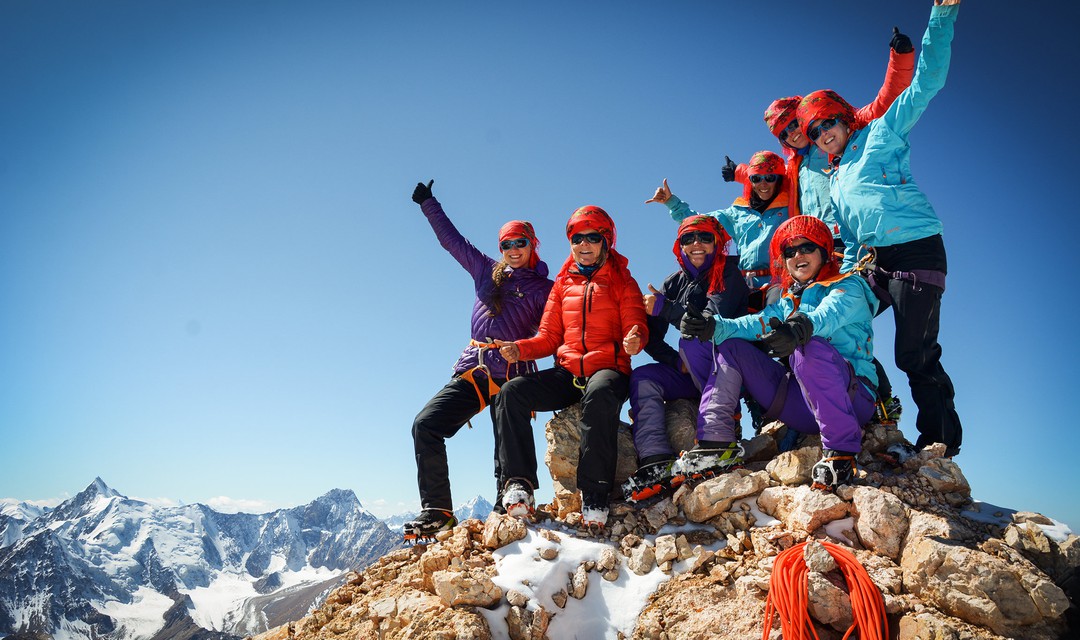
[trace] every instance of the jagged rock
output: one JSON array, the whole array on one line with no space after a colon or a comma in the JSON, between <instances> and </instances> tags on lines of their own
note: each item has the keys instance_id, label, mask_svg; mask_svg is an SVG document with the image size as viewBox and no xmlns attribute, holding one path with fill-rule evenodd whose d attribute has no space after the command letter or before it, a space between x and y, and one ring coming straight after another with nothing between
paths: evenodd
<instances>
[{"instance_id":1,"label":"jagged rock","mask_svg":"<svg viewBox=\"0 0 1080 640\"><path fill-rule=\"evenodd\" d=\"M568 596L566 589L560 589L551 596L554 603L560 608L565 608Z\"/></svg>"},{"instance_id":2,"label":"jagged rock","mask_svg":"<svg viewBox=\"0 0 1080 640\"><path fill-rule=\"evenodd\" d=\"M449 606L465 605L487 607L499 602L503 595L502 589L493 583L491 579L485 573L469 571L465 572L447 571L438 571L432 577L436 594Z\"/></svg>"},{"instance_id":3,"label":"jagged rock","mask_svg":"<svg viewBox=\"0 0 1080 640\"><path fill-rule=\"evenodd\" d=\"M519 519L492 511L483 525L482 543L485 547L494 550L526 537L527 531L525 524Z\"/></svg>"},{"instance_id":4,"label":"jagged rock","mask_svg":"<svg viewBox=\"0 0 1080 640\"><path fill-rule=\"evenodd\" d=\"M970 496L970 485L955 461L945 458L936 458L929 461L919 469L919 475L927 479L934 490L943 494L953 492L966 496Z\"/></svg>"},{"instance_id":5,"label":"jagged rock","mask_svg":"<svg viewBox=\"0 0 1080 640\"><path fill-rule=\"evenodd\" d=\"M905 548L901 561L905 589L948 614L1007 636L1018 634L1031 638L1032 628L1043 623L1044 619L1056 620L1069 608L1069 601L1061 590L1038 572L1023 571L1022 567L1015 571L1003 560L982 551L970 549L954 542L930 538L922 538L909 543Z\"/></svg>"},{"instance_id":6,"label":"jagged rock","mask_svg":"<svg viewBox=\"0 0 1080 640\"><path fill-rule=\"evenodd\" d=\"M694 522L705 522L730 509L735 501L761 492L769 483L769 475L764 472L753 472L747 469L738 469L706 481L694 487L692 491L682 494L679 504L687 518Z\"/></svg>"},{"instance_id":7,"label":"jagged rock","mask_svg":"<svg viewBox=\"0 0 1080 640\"><path fill-rule=\"evenodd\" d=\"M526 605L529 597L519 591L512 589L506 592L506 600L511 606L522 607Z\"/></svg>"},{"instance_id":8,"label":"jagged rock","mask_svg":"<svg viewBox=\"0 0 1080 640\"><path fill-rule=\"evenodd\" d=\"M809 540L803 549L804 561L809 571L820 573L827 573L836 570L839 566L829 551L821 544L815 540Z\"/></svg>"},{"instance_id":9,"label":"jagged rock","mask_svg":"<svg viewBox=\"0 0 1080 640\"><path fill-rule=\"evenodd\" d=\"M512 606L506 618L510 640L545 640L548 626L553 615L541 607L531 610L521 606Z\"/></svg>"},{"instance_id":10,"label":"jagged rock","mask_svg":"<svg viewBox=\"0 0 1080 640\"><path fill-rule=\"evenodd\" d=\"M652 546L641 544L631 549L628 556L627 565L629 569L638 575L643 575L651 571L656 564L655 552Z\"/></svg>"},{"instance_id":11,"label":"jagged rock","mask_svg":"<svg viewBox=\"0 0 1080 640\"><path fill-rule=\"evenodd\" d=\"M668 562L678 558L678 551L676 547L675 539L675 535L665 535L656 537L655 544L655 559L658 564Z\"/></svg>"},{"instance_id":12,"label":"jagged rock","mask_svg":"<svg viewBox=\"0 0 1080 640\"><path fill-rule=\"evenodd\" d=\"M853 622L853 616L849 594L843 589L835 584L820 572L810 571L807 577L808 589L808 611L813 618L838 630L847 630Z\"/></svg>"},{"instance_id":13,"label":"jagged rock","mask_svg":"<svg viewBox=\"0 0 1080 640\"><path fill-rule=\"evenodd\" d=\"M889 445L906 441L901 431L894 425L885 425L875 422L863 428L862 451L871 455L885 452Z\"/></svg>"},{"instance_id":14,"label":"jagged rock","mask_svg":"<svg viewBox=\"0 0 1080 640\"><path fill-rule=\"evenodd\" d=\"M572 575L571 573L567 591L569 596L579 600L586 596L588 585L588 569L585 564L580 564Z\"/></svg>"},{"instance_id":15,"label":"jagged rock","mask_svg":"<svg viewBox=\"0 0 1080 640\"><path fill-rule=\"evenodd\" d=\"M853 496L854 514L856 518L855 530L861 543L869 549L895 560L900 557L901 544L907 533L910 521L903 503L895 496L876 488L859 486L854 489Z\"/></svg>"},{"instance_id":16,"label":"jagged rock","mask_svg":"<svg viewBox=\"0 0 1080 640\"><path fill-rule=\"evenodd\" d=\"M741 443L744 449L744 460L747 462L754 462L770 460L777 456L778 452L777 441L769 435L763 433Z\"/></svg>"},{"instance_id":17,"label":"jagged rock","mask_svg":"<svg viewBox=\"0 0 1080 640\"><path fill-rule=\"evenodd\" d=\"M762 511L781 520L788 529L806 533L813 533L822 525L848 516L849 506L832 493L814 490L805 485L795 488L782 486L765 488L760 494L757 502Z\"/></svg>"},{"instance_id":18,"label":"jagged rock","mask_svg":"<svg viewBox=\"0 0 1080 640\"><path fill-rule=\"evenodd\" d=\"M798 449L781 453L766 466L766 470L773 479L785 485L807 484L811 479L811 469L821 458L821 447L805 446Z\"/></svg>"},{"instance_id":19,"label":"jagged rock","mask_svg":"<svg viewBox=\"0 0 1080 640\"><path fill-rule=\"evenodd\" d=\"M606 547L601 550L600 558L597 562L597 570L601 572L609 571L618 566L618 558L615 549L610 547Z\"/></svg>"},{"instance_id":20,"label":"jagged rock","mask_svg":"<svg viewBox=\"0 0 1080 640\"><path fill-rule=\"evenodd\" d=\"M657 530L679 514L679 510L669 497L665 497L655 504L641 510L641 516L653 531Z\"/></svg>"}]
</instances>

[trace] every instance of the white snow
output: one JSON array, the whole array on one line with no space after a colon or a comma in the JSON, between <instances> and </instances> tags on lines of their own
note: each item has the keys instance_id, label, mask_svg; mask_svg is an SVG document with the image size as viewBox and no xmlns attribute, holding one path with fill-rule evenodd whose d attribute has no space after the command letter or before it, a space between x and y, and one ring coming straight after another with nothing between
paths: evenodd
<instances>
[{"instance_id":1,"label":"white snow","mask_svg":"<svg viewBox=\"0 0 1080 640\"><path fill-rule=\"evenodd\" d=\"M556 532L560 540L558 557L551 561L539 559L538 549L555 545L530 529L525 538L494 552L498 574L492 580L505 591L514 589L528 596L532 607L537 603L549 612L556 613L549 626L548 635L553 638L617 638L618 632L629 636L648 597L670 577L657 569L641 577L628 570L623 559L617 580L609 583L596 572L590 572L587 594L581 601L568 597L565 609L558 609L551 596L568 585L569 578L583 561L599 560L603 549L612 546L605 542L579 539L563 532ZM504 639L510 637L505 620L510 606L505 601L493 610L478 609L488 622L493 638Z\"/></svg>"},{"instance_id":2,"label":"white snow","mask_svg":"<svg viewBox=\"0 0 1080 640\"><path fill-rule=\"evenodd\" d=\"M195 608L190 612L195 623L207 629L232 632L236 625L243 622L237 618L243 615L245 602L249 599L260 595L255 590L250 576L242 572L232 573L220 572L208 586L180 591L190 597ZM342 573L324 568L306 567L299 571L290 571L279 573L283 584L277 591L288 589L301 585L321 582L335 578ZM275 558L275 564L284 562Z\"/></svg>"},{"instance_id":3,"label":"white snow","mask_svg":"<svg viewBox=\"0 0 1080 640\"><path fill-rule=\"evenodd\" d=\"M132 602L127 605L114 600L104 603L97 609L117 621L117 629L111 636L117 639L131 639L150 638L164 626L164 615L174 603L170 598L146 586L142 586L134 593Z\"/></svg>"}]
</instances>

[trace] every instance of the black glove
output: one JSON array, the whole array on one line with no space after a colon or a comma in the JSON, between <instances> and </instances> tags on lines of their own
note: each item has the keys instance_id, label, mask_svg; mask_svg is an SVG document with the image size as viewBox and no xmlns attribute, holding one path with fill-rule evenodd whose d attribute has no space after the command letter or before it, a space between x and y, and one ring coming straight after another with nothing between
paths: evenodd
<instances>
[{"instance_id":1,"label":"black glove","mask_svg":"<svg viewBox=\"0 0 1080 640\"><path fill-rule=\"evenodd\" d=\"M900 33L898 27L894 27L893 32L893 36L890 42L891 49L898 53L909 53L913 51L913 45L911 40L907 35Z\"/></svg>"},{"instance_id":2,"label":"black glove","mask_svg":"<svg viewBox=\"0 0 1080 640\"><path fill-rule=\"evenodd\" d=\"M434 180L432 179L426 186L421 182L417 184L412 195L412 199L416 204L421 204L428 199L432 198L433 196L431 189Z\"/></svg>"},{"instance_id":3,"label":"black glove","mask_svg":"<svg viewBox=\"0 0 1080 640\"><path fill-rule=\"evenodd\" d=\"M722 177L725 182L731 182L735 181L736 164L727 156L725 156L725 163L721 169L721 173Z\"/></svg>"},{"instance_id":4,"label":"black glove","mask_svg":"<svg viewBox=\"0 0 1080 640\"><path fill-rule=\"evenodd\" d=\"M791 315L785 323L776 318L770 318L771 331L762 337L762 341L768 348L770 357L785 357L791 355L797 347L805 345L813 335L813 325L809 318L800 312Z\"/></svg>"},{"instance_id":5,"label":"black glove","mask_svg":"<svg viewBox=\"0 0 1080 640\"><path fill-rule=\"evenodd\" d=\"M705 316L692 305L688 305L685 312L680 321L680 331L684 339L697 339L704 342L711 342L714 336L716 323L714 318Z\"/></svg>"}]
</instances>

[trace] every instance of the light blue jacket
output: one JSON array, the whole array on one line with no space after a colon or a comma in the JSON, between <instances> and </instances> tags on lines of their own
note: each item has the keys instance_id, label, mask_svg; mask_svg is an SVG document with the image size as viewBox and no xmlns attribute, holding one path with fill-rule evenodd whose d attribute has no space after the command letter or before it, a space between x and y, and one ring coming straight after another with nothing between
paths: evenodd
<instances>
[{"instance_id":1,"label":"light blue jacket","mask_svg":"<svg viewBox=\"0 0 1080 640\"><path fill-rule=\"evenodd\" d=\"M854 368L856 375L871 382L870 392L875 395L878 379L873 360L873 336L872 321L879 302L864 278L850 272L820 283L811 283L798 298L789 291L778 301L766 307L759 313L732 319L714 316L716 323L714 342L718 344L729 338L757 340L770 331L769 319L774 317L783 321L796 311L805 314L813 324L813 335L825 338Z\"/></svg>"},{"instance_id":2,"label":"light blue jacket","mask_svg":"<svg viewBox=\"0 0 1080 640\"><path fill-rule=\"evenodd\" d=\"M852 134L831 182L831 196L842 239L846 243L843 272L855 267L861 244L875 247L896 245L941 234L942 225L929 201L913 180L910 168L909 133L931 100L944 85L951 57L951 44L959 5L933 6L913 81L881 117L870 122L868 126Z\"/></svg>"},{"instance_id":3,"label":"light blue jacket","mask_svg":"<svg viewBox=\"0 0 1080 640\"><path fill-rule=\"evenodd\" d=\"M815 217L824 221L835 237L839 237L839 228L835 218L833 206L830 195L830 180L833 169L826 153L822 152L813 142L806 147L806 152L799 167L798 183L800 195L799 205L801 213Z\"/></svg>"},{"instance_id":4,"label":"light blue jacket","mask_svg":"<svg viewBox=\"0 0 1080 640\"><path fill-rule=\"evenodd\" d=\"M739 251L739 267L742 271L769 269L769 245L776 228L788 219L787 196L782 193L775 198L766 211L760 214L749 206L749 202L743 197L737 198L731 207L705 214L717 218L726 231L734 239ZM690 216L701 215L673 194L667 203L672 218L679 223ZM768 283L771 278L767 275L753 277L753 286L760 287Z\"/></svg>"}]
</instances>

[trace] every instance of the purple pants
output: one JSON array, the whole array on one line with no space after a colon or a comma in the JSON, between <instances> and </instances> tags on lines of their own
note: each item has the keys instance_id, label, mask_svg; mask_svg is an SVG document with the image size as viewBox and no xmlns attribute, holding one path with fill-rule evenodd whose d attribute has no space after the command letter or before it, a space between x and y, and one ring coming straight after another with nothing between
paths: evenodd
<instances>
[{"instance_id":1,"label":"purple pants","mask_svg":"<svg viewBox=\"0 0 1080 640\"><path fill-rule=\"evenodd\" d=\"M784 366L746 340L729 338L718 346L715 375L707 382L701 401L698 439L729 442L737 440L737 426L734 419L743 386L762 407L771 408L781 385L787 385L785 400L777 418L789 427L803 433L821 433L824 448L848 452L861 451L862 427L871 417L875 408L873 396L861 381L854 378L850 365L829 342L817 336L789 356L789 362L793 375L788 375Z\"/></svg>"},{"instance_id":2,"label":"purple pants","mask_svg":"<svg viewBox=\"0 0 1080 640\"><path fill-rule=\"evenodd\" d=\"M666 364L652 363L635 368L631 373L629 398L631 413L633 417L633 440L639 459L655 455L676 455L667 437L665 415L665 401L679 399L699 399L705 382L712 376L713 362L711 344L695 340L680 339L679 346L680 358L691 374L684 373ZM700 413L698 419L698 432L702 427Z\"/></svg>"}]
</instances>

